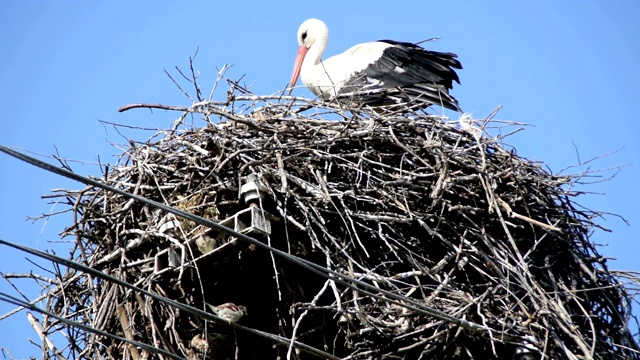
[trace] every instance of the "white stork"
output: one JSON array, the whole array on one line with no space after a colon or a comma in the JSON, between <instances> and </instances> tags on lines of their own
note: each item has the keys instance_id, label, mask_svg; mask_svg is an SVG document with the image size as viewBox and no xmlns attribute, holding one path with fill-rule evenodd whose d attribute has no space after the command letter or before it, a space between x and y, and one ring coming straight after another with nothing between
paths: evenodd
<instances>
[{"instance_id":1,"label":"white stork","mask_svg":"<svg viewBox=\"0 0 640 360\"><path fill-rule=\"evenodd\" d=\"M453 81L459 82L458 76L454 69L462 69L456 54L430 51L415 44L388 40L383 40L355 45L343 53L320 61L328 42L328 29L324 22L311 18L302 23L297 34L299 46L290 83L292 89L300 75L303 83L316 95L322 96L326 100L335 99L352 100L359 103L375 106L403 103L411 106L426 107L432 104L437 104L449 109L461 112L458 101L447 92L453 87Z\"/></svg>"}]
</instances>

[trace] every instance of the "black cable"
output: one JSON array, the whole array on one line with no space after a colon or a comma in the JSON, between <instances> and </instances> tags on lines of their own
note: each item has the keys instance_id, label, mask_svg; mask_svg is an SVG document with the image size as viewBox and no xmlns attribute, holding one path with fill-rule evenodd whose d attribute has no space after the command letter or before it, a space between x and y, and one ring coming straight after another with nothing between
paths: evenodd
<instances>
[{"instance_id":1,"label":"black cable","mask_svg":"<svg viewBox=\"0 0 640 360\"><path fill-rule=\"evenodd\" d=\"M113 334L95 328L57 315L42 309L41 309L30 303L12 296L3 292L0 292L0 301L4 301L17 306L23 307L28 309L56 319L68 325L73 326L100 335L120 341L128 343L143 349L175 359L181 360L185 358L148 344L129 339Z\"/></svg>"},{"instance_id":2,"label":"black cable","mask_svg":"<svg viewBox=\"0 0 640 360\"><path fill-rule=\"evenodd\" d=\"M469 330L485 332L491 330L486 326L455 317L427 306L412 299L398 295L332 270L272 247L253 238L212 221L179 209L112 187L101 182L75 173L69 170L55 166L4 146L0 144L0 151L28 163L43 169L86 184L91 185L112 192L173 214L196 223L218 231L230 235L273 253L285 259L298 264L308 270L328 279L356 290L363 294L382 300L387 301L430 316L440 320L450 322ZM355 287L351 283L357 284L362 287L384 295L388 298ZM408 307L407 303L413 305Z\"/></svg>"},{"instance_id":3,"label":"black cable","mask_svg":"<svg viewBox=\"0 0 640 360\"><path fill-rule=\"evenodd\" d=\"M300 342L296 341L291 342L289 339L234 323L230 323L226 320L199 309L153 293L122 280L80 263L31 248L0 239L0 245L6 245L31 254L92 275L96 277L116 284L138 292L158 301L179 309L185 312L201 317L238 328L247 332L272 339L284 345L288 345L292 344L296 348L327 359L339 359L330 354L322 351ZM25 303L30 305L28 308L31 308L31 304Z\"/></svg>"}]
</instances>

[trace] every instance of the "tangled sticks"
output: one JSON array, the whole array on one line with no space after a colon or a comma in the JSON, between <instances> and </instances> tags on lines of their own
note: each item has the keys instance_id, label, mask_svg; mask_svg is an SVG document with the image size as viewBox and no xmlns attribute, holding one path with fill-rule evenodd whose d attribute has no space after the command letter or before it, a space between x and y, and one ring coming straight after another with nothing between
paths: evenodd
<instances>
[{"instance_id":1,"label":"tangled sticks","mask_svg":"<svg viewBox=\"0 0 640 360\"><path fill-rule=\"evenodd\" d=\"M204 304L234 303L249 310L236 324L213 323L101 280L97 288L83 276L61 275L66 282L49 293L49 310L63 315L72 308L89 312L81 320L98 329L157 346L184 357L241 358L311 357L300 350L248 330L252 328L286 339L292 339L338 358L474 359L509 358L527 355L556 359L639 358L638 347L628 329L630 297L588 239L596 213L577 207L569 186L577 177L551 175L539 165L504 148L500 141L469 122L448 123L440 117L421 113L378 113L360 109L341 109L298 98L286 103L242 93L223 103L199 102L189 108L170 107L188 114L201 114L208 126L192 129L178 124L155 142L131 143L118 164L103 175L108 184L232 227L294 257L288 258L165 212L94 187L64 193L77 216L65 234L75 236L77 245L71 258L179 302L205 310ZM124 357L139 351L104 336L72 332L88 345L82 350L85 357ZM300 258L333 271L321 273L299 265ZM241 195L250 177L255 192L251 202ZM164 106L139 104L129 108Z\"/></svg>"}]
</instances>

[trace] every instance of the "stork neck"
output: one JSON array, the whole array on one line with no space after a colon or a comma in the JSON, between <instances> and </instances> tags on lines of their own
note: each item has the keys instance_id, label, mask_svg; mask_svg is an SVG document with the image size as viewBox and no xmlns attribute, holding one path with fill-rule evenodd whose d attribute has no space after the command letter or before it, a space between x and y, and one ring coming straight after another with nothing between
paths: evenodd
<instances>
[{"instance_id":1,"label":"stork neck","mask_svg":"<svg viewBox=\"0 0 640 360\"><path fill-rule=\"evenodd\" d=\"M319 64L322 56L326 48L327 44L326 38L319 38L309 49L308 53L306 57L307 63L315 65Z\"/></svg>"}]
</instances>

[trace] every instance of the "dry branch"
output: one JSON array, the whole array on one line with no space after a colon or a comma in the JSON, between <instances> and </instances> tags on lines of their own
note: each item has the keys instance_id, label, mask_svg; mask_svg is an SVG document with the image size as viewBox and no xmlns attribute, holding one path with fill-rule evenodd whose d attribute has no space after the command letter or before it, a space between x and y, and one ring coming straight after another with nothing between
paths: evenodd
<instances>
[{"instance_id":1,"label":"dry branch","mask_svg":"<svg viewBox=\"0 0 640 360\"><path fill-rule=\"evenodd\" d=\"M628 329L631 299L621 281L634 278L609 271L605 260L588 239L599 213L578 207L572 181L583 176L554 176L537 163L520 157L490 133L510 125L487 120L477 124L467 118L460 123L422 112L374 112L364 108L351 108L292 97L258 97L234 83L226 101L203 101L194 77L198 101L189 107L134 103L121 109L152 108L184 112L170 130L160 132L145 142L132 141L116 165L109 166L102 177L110 185L236 228L258 219L268 219L269 230L253 234L267 244L379 289L378 295L353 281L346 285L308 271L265 250L103 190L91 187L63 194L77 219L63 233L76 239L71 258L146 289L196 308L228 302L246 306L249 315L240 319L242 325L310 345L341 358L499 359L522 354L555 359L640 358L637 343ZM31 276L35 280L47 280L47 310L130 339L150 344L189 358L310 358L306 354L263 337L180 311L112 284L69 272L54 280ZM71 355L89 358L145 358L137 349L110 338L74 331L72 342L87 344L83 352L70 346ZM467 327L428 315L412 302L479 326ZM241 197L249 176L254 176L258 195L249 204ZM204 128L187 127L183 122L188 115L202 117ZM405 302L392 301L383 291L403 297Z\"/></svg>"}]
</instances>

